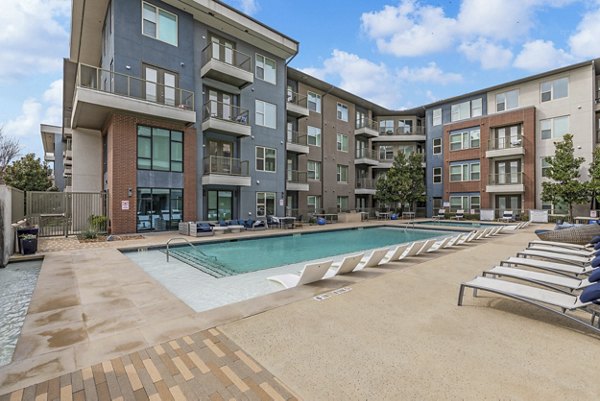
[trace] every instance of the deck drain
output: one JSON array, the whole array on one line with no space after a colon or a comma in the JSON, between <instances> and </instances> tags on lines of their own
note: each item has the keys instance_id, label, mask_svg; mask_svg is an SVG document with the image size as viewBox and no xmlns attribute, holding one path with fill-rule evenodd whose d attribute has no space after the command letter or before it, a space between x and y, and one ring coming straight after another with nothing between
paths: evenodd
<instances>
[{"instance_id":1,"label":"deck drain","mask_svg":"<svg viewBox=\"0 0 600 401\"><path fill-rule=\"evenodd\" d=\"M348 292L352 290L352 288L350 287L344 287L332 291L315 296L315 297L312 298L317 301L322 301L336 295L341 295Z\"/></svg>"}]
</instances>

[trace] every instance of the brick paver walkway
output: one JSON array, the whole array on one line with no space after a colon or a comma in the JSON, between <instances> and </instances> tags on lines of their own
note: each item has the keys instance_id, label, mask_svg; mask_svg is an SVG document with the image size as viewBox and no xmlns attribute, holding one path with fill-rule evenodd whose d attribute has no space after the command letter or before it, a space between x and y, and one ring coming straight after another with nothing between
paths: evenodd
<instances>
[{"instance_id":1,"label":"brick paver walkway","mask_svg":"<svg viewBox=\"0 0 600 401\"><path fill-rule=\"evenodd\" d=\"M0 396L0 401L33 400L37 401L72 400L78 401L83 400L93 401L116 400L122 401L135 400L227 400L298 400L295 396L276 378L262 367L217 329L210 329L107 361Z\"/></svg>"}]
</instances>

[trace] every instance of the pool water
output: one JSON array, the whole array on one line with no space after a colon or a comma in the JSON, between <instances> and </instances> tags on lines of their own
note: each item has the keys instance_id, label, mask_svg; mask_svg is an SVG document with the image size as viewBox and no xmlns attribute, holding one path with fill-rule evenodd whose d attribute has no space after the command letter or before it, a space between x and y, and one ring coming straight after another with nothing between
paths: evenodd
<instances>
[{"instance_id":1,"label":"pool water","mask_svg":"<svg viewBox=\"0 0 600 401\"><path fill-rule=\"evenodd\" d=\"M27 262L13 263L0 270L0 366L10 363L19 337L37 280L42 262L40 261L29 261Z\"/></svg>"},{"instance_id":2,"label":"pool water","mask_svg":"<svg viewBox=\"0 0 600 401\"><path fill-rule=\"evenodd\" d=\"M466 221L442 221L433 220L429 221L424 221L414 222L415 225L427 225L457 227L484 227L486 228L498 226L498 224L490 223L486 223Z\"/></svg>"},{"instance_id":3,"label":"pool water","mask_svg":"<svg viewBox=\"0 0 600 401\"><path fill-rule=\"evenodd\" d=\"M327 257L431 238L449 234L450 233L428 230L405 230L401 228L385 227L339 230L314 233L309 233L206 244L179 247L170 249L170 255L195 267L215 277L231 276L296 263Z\"/></svg>"}]
</instances>

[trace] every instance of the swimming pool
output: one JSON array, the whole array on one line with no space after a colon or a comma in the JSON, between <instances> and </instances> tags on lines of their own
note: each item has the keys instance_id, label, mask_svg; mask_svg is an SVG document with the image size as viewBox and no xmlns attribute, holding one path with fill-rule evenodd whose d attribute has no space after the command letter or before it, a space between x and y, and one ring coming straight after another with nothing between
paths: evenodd
<instances>
[{"instance_id":1,"label":"swimming pool","mask_svg":"<svg viewBox=\"0 0 600 401\"><path fill-rule=\"evenodd\" d=\"M37 280L42 261L30 261L28 262L12 263L0 270L0 283L2 283L0 290L0 366L10 363L19 337Z\"/></svg>"},{"instance_id":2,"label":"swimming pool","mask_svg":"<svg viewBox=\"0 0 600 401\"><path fill-rule=\"evenodd\" d=\"M170 249L170 255L214 277L224 277L332 256L431 238L449 234L450 233L428 230L405 230L401 228L387 227L374 227L370 228L347 229L313 233L296 234L281 236L204 244L192 246L181 246Z\"/></svg>"},{"instance_id":3,"label":"swimming pool","mask_svg":"<svg viewBox=\"0 0 600 401\"><path fill-rule=\"evenodd\" d=\"M500 224L492 223L494 222L487 223L471 221L445 221L432 220L428 221L419 221L410 224L421 225L448 226L449 227L486 227L486 228L498 226Z\"/></svg>"}]
</instances>

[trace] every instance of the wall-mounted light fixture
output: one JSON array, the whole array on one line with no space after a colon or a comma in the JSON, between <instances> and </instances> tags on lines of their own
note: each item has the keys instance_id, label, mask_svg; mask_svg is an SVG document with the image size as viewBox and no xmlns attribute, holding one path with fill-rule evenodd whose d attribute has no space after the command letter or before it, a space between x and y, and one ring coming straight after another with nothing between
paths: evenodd
<instances>
[{"instance_id":1,"label":"wall-mounted light fixture","mask_svg":"<svg viewBox=\"0 0 600 401\"><path fill-rule=\"evenodd\" d=\"M127 70L131 70L131 66L130 65L126 65L125 67Z\"/></svg>"}]
</instances>

